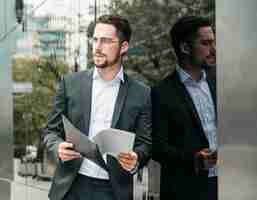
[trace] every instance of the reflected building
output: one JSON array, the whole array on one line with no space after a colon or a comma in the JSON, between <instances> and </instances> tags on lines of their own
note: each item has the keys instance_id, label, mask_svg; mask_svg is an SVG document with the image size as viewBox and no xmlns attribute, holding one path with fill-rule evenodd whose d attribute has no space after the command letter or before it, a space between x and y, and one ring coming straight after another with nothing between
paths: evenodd
<instances>
[{"instance_id":1,"label":"reflected building","mask_svg":"<svg viewBox=\"0 0 257 200\"><path fill-rule=\"evenodd\" d=\"M72 45L71 37L73 32L71 24L72 24L72 19L64 16L58 17L60 16L36 16L32 18L32 19L35 24L37 24L37 27L35 31L35 41L34 46L35 50L35 54L40 57L49 57L53 56L58 60L68 63L71 61L71 43Z\"/></svg>"},{"instance_id":2,"label":"reflected building","mask_svg":"<svg viewBox=\"0 0 257 200\"><path fill-rule=\"evenodd\" d=\"M15 85L15 92L13 89L13 84L11 66L13 57L29 57L33 58L46 57L52 57L65 62L73 69L75 63L77 63L80 71L88 67L88 62L87 58L88 50L88 38L87 31L90 24L99 16L109 12L108 7L112 0L76 0L48 1L34 12L34 9L39 5L39 1L33 0L24 0L24 14L22 23L16 26L15 5L16 0L0 1L0 91L1 98L0 111L0 138L1 148L0 155L1 159L0 164L0 188L1 200L29 200L33 199L42 200L48 200L47 196L55 166L55 164L49 161L45 151L41 151L40 149L24 138L24 143L22 148L14 153L14 142L13 131L15 127L13 123L13 94L31 92L29 88L38 89L31 85ZM134 177L134 200L155 200L159 199L159 165L151 160L149 166L147 167ZM23 116L24 128L30 130L30 125L33 121L33 116L30 115L31 106L28 99L26 106L27 110ZM131 51L131 55L143 53L135 49ZM64 12L55 12L57 7L67 11ZM15 26L15 31L8 33ZM133 0L127 0L129 3Z\"/></svg>"},{"instance_id":3,"label":"reflected building","mask_svg":"<svg viewBox=\"0 0 257 200\"><path fill-rule=\"evenodd\" d=\"M84 1L80 0L72 1L53 1L45 2L40 8L36 9L40 2L33 0L24 0L24 15L22 24L18 26L16 50L15 57L30 57L34 58L43 57L51 57L63 61L72 67L76 63L80 66L80 70L86 69L88 64L87 60L88 44L87 32L89 24L93 22L97 16L108 13L108 7L110 4L110 0L94 0Z\"/></svg>"}]
</instances>

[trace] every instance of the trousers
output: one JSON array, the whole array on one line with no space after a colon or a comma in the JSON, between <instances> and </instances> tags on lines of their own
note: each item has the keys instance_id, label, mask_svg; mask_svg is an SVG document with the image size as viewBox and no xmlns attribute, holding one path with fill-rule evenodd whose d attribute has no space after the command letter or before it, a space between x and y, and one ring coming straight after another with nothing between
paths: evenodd
<instances>
[{"instance_id":1,"label":"trousers","mask_svg":"<svg viewBox=\"0 0 257 200\"><path fill-rule=\"evenodd\" d=\"M116 200L109 180L105 180L93 178L79 174L78 174L73 183L70 189L65 196L63 200Z\"/></svg>"}]
</instances>

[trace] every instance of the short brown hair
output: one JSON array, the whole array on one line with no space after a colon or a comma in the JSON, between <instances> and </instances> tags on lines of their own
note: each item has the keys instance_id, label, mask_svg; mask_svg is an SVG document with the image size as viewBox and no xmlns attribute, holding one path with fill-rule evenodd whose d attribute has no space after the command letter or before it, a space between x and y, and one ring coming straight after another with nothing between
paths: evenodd
<instances>
[{"instance_id":1,"label":"short brown hair","mask_svg":"<svg viewBox=\"0 0 257 200\"><path fill-rule=\"evenodd\" d=\"M118 15L101 15L97 20L95 24L101 23L105 24L109 24L114 26L116 28L118 37L119 38L121 42L125 41L129 42L130 40L131 35L132 31L129 23L128 20Z\"/></svg>"}]
</instances>

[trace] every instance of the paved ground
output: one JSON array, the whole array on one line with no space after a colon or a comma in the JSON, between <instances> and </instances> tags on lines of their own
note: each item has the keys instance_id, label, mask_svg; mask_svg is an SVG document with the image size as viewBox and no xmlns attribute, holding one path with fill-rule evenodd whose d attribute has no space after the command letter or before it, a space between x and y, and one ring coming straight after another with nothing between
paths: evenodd
<instances>
[{"instance_id":1,"label":"paved ground","mask_svg":"<svg viewBox=\"0 0 257 200\"><path fill-rule=\"evenodd\" d=\"M47 196L49 188L50 188L50 181L42 181L35 179L37 178L32 178L32 176L27 176L21 177L23 176L18 175L19 169L20 171L19 165L19 161L15 159L14 162L14 180L12 184L11 193L11 200L48 200Z\"/></svg>"},{"instance_id":2,"label":"paved ground","mask_svg":"<svg viewBox=\"0 0 257 200\"><path fill-rule=\"evenodd\" d=\"M11 200L48 200L48 199L47 195L50 187L51 182L49 181L43 181L39 179L35 178L32 178L32 176L23 176L18 175L18 172L25 170L20 167L20 161L15 159L14 162L14 180L12 184L11 193ZM146 169L143 173L143 182L139 181L136 176L134 180L135 181L134 190L135 191L134 196L134 200L146 200L147 195L148 191L148 172Z\"/></svg>"}]
</instances>

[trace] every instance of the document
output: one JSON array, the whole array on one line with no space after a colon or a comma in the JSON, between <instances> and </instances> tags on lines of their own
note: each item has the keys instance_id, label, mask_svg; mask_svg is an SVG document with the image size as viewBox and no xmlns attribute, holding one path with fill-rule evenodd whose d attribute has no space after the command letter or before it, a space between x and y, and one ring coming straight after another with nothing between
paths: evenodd
<instances>
[{"instance_id":1,"label":"document","mask_svg":"<svg viewBox=\"0 0 257 200\"><path fill-rule=\"evenodd\" d=\"M128 152L133 150L134 143L135 139L135 134L130 132L111 128L103 130L97 133L91 140L87 135L83 133L78 129L63 115L63 122L66 140L66 141L71 142L74 146L74 150L79 152L85 157L99 164L99 153L101 157L109 154L117 158L120 152Z\"/></svg>"}]
</instances>

